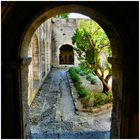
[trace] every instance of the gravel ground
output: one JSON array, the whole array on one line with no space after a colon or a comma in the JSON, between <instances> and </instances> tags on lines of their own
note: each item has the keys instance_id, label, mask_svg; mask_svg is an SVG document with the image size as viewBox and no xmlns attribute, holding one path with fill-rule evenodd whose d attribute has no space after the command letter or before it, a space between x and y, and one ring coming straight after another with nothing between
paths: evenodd
<instances>
[{"instance_id":1,"label":"gravel ground","mask_svg":"<svg viewBox=\"0 0 140 140\"><path fill-rule=\"evenodd\" d=\"M35 139L65 139L63 138L86 139L109 138L110 134L111 116L111 111L109 110L103 112L99 114L89 113L79 112L75 112L75 110L72 98L70 93L69 84L66 75L66 70L58 69L53 69L52 71L45 80L43 84L35 98L30 108L30 114L31 130L32 138Z\"/></svg>"}]
</instances>

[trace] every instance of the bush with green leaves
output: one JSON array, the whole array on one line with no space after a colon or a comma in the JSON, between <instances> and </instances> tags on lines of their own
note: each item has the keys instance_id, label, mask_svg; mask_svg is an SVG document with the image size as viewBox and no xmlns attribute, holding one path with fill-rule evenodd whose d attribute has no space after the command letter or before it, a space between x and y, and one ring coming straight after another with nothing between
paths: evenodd
<instances>
[{"instance_id":1,"label":"bush with green leaves","mask_svg":"<svg viewBox=\"0 0 140 140\"><path fill-rule=\"evenodd\" d=\"M80 83L81 81L78 75L75 70L75 67L70 67L69 69L69 73L73 81L76 82Z\"/></svg>"},{"instance_id":2,"label":"bush with green leaves","mask_svg":"<svg viewBox=\"0 0 140 140\"><path fill-rule=\"evenodd\" d=\"M81 96L79 97L85 97L89 94L91 93L86 89L87 88L82 87L82 84L79 76L76 71L79 69L76 67L70 67L69 69L69 73L72 79L77 90L79 95Z\"/></svg>"},{"instance_id":3,"label":"bush with green leaves","mask_svg":"<svg viewBox=\"0 0 140 140\"><path fill-rule=\"evenodd\" d=\"M90 91L89 91L85 88L84 87L80 87L78 91L79 95L82 97L87 97L90 93Z\"/></svg>"},{"instance_id":4,"label":"bush with green leaves","mask_svg":"<svg viewBox=\"0 0 140 140\"><path fill-rule=\"evenodd\" d=\"M106 95L102 93L95 93L94 96L94 102L93 106L96 106L105 104L105 101L106 97L105 99Z\"/></svg>"},{"instance_id":5,"label":"bush with green leaves","mask_svg":"<svg viewBox=\"0 0 140 140\"><path fill-rule=\"evenodd\" d=\"M93 79L94 75L91 73L90 73L86 75L86 79L90 81Z\"/></svg>"},{"instance_id":6,"label":"bush with green leaves","mask_svg":"<svg viewBox=\"0 0 140 140\"><path fill-rule=\"evenodd\" d=\"M81 70L81 68L79 67L72 67L74 68L76 73L79 73Z\"/></svg>"},{"instance_id":7,"label":"bush with green leaves","mask_svg":"<svg viewBox=\"0 0 140 140\"><path fill-rule=\"evenodd\" d=\"M82 82L81 81L78 73L77 73L80 69L76 67L70 67L69 69L69 73L73 81L75 86L78 93L81 98L82 102L83 103L85 107L92 107L90 106L96 107L100 105L103 105L107 103L111 103L113 98L112 93L109 93L109 92L105 94L103 93L93 93L86 88L87 87L82 86ZM93 80L90 80L94 83L98 82L95 80L97 80L92 73L90 73L86 76L92 77L91 79Z\"/></svg>"},{"instance_id":8,"label":"bush with green leaves","mask_svg":"<svg viewBox=\"0 0 140 140\"><path fill-rule=\"evenodd\" d=\"M84 76L84 73L81 69L79 72L79 75Z\"/></svg>"},{"instance_id":9,"label":"bush with green leaves","mask_svg":"<svg viewBox=\"0 0 140 140\"><path fill-rule=\"evenodd\" d=\"M95 78L92 78L91 80L91 84L96 84L96 82L97 82Z\"/></svg>"},{"instance_id":10,"label":"bush with green leaves","mask_svg":"<svg viewBox=\"0 0 140 140\"><path fill-rule=\"evenodd\" d=\"M113 97L112 93L108 92L106 95L106 103L112 103L113 99Z\"/></svg>"}]
</instances>

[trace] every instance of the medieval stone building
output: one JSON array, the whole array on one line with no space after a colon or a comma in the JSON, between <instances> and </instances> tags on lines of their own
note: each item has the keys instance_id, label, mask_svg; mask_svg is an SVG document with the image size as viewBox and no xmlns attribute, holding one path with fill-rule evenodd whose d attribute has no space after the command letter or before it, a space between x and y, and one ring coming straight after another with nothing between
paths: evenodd
<instances>
[{"instance_id":1,"label":"medieval stone building","mask_svg":"<svg viewBox=\"0 0 140 140\"><path fill-rule=\"evenodd\" d=\"M52 33L53 31L52 46L52 65L55 67L59 65L68 65L73 64L77 65L77 59L76 54L73 49L72 39L71 39L77 26L77 21L79 20L73 19L63 19L53 18L53 28Z\"/></svg>"},{"instance_id":2,"label":"medieval stone building","mask_svg":"<svg viewBox=\"0 0 140 140\"><path fill-rule=\"evenodd\" d=\"M74 52L72 52L73 47L69 39L65 38L66 34L71 34L71 23L70 26L57 28L57 24L60 22L65 25L66 22L75 22L76 21L49 21L51 17L52 17L63 12L78 12L86 15L97 22L105 31L110 40L112 49L112 57L108 59L112 66L112 80L113 102L113 106L111 124L111 138L139 138L139 112L138 69L138 47L138 2L101 2L93 1L87 2L69 1L57 2L59 1L33 2L3 2L2 3L1 19L2 25L2 42L1 46L2 62L2 77L1 81L2 87L1 96L2 106L1 113L2 133L2 138L30 138L29 111L29 105L32 101L37 91L43 80L51 69L51 66L55 66L69 64L76 64ZM62 34L58 36L58 30ZM65 32L65 28L70 32ZM64 40L60 40L62 36ZM28 92L33 89L33 92ZM47 23L41 24L46 21Z\"/></svg>"}]
</instances>

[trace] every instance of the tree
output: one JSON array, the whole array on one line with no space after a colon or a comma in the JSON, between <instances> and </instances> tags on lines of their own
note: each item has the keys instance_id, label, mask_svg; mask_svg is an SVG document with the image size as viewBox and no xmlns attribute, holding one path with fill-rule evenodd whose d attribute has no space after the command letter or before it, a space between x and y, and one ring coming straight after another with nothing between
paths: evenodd
<instances>
[{"instance_id":1,"label":"tree","mask_svg":"<svg viewBox=\"0 0 140 140\"><path fill-rule=\"evenodd\" d=\"M60 13L62 14L58 14L56 17L67 19L69 15L69 13Z\"/></svg>"},{"instance_id":2,"label":"tree","mask_svg":"<svg viewBox=\"0 0 140 140\"><path fill-rule=\"evenodd\" d=\"M104 93L108 92L110 88L108 84L108 82L112 75L112 71L111 66L106 59L112 55L111 47L110 46L110 42L107 36L104 31L95 21L91 20L81 20L78 22L78 26L77 29L76 29L73 37L72 38L73 44L75 44L75 46L74 48L78 55L78 59L80 60L81 66L84 62L84 66L86 65L88 69L90 69L93 73L93 74L97 75L102 82L103 84L103 91Z\"/></svg>"}]
</instances>

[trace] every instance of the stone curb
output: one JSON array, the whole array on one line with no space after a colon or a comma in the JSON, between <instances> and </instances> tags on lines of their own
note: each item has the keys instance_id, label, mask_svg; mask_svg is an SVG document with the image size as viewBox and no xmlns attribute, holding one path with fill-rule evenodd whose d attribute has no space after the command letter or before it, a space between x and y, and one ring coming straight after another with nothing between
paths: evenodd
<instances>
[{"instance_id":1,"label":"stone curb","mask_svg":"<svg viewBox=\"0 0 140 140\"><path fill-rule=\"evenodd\" d=\"M77 92L73 82L70 76L68 71L67 70L66 74L69 86L70 91L73 101L75 107L75 111L79 111L78 110L83 108L83 106L81 102L80 102L78 98L79 98L79 96Z\"/></svg>"},{"instance_id":2,"label":"stone curb","mask_svg":"<svg viewBox=\"0 0 140 140\"><path fill-rule=\"evenodd\" d=\"M75 108L76 111L83 112L88 112L97 113L101 112L105 110L109 110L107 109L111 110L112 108L112 104L109 103L101 106L97 108L83 108L83 107L82 103L78 100L79 96L77 92L75 86L74 88L74 84L70 76L68 70L66 73L69 85L69 86L71 93L71 94Z\"/></svg>"}]
</instances>

